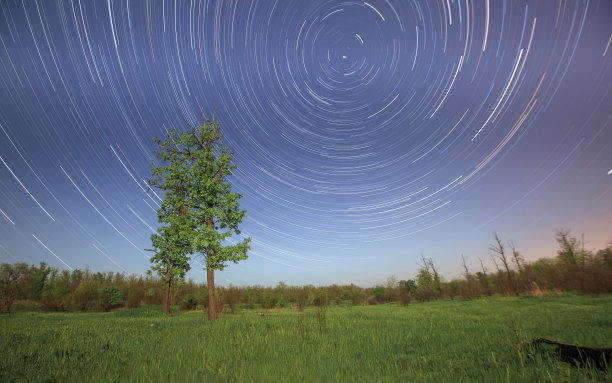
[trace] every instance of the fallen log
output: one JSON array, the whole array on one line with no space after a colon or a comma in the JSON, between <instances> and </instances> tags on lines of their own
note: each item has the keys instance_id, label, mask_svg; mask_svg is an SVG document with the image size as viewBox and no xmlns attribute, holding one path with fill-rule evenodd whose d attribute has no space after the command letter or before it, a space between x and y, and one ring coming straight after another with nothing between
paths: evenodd
<instances>
[{"instance_id":1,"label":"fallen log","mask_svg":"<svg viewBox=\"0 0 612 383\"><path fill-rule=\"evenodd\" d=\"M603 371L607 371L612 363L612 348L603 348L580 346L567 344L544 338L540 338L525 342L522 343L526 344L532 344L537 346L543 344L548 344L555 347L560 359L565 362L582 366L590 364Z\"/></svg>"}]
</instances>

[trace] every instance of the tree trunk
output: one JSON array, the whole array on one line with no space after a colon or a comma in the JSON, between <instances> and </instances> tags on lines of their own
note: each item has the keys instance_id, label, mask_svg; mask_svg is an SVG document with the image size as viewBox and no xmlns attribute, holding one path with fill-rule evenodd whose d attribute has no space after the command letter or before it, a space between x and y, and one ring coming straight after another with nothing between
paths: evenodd
<instances>
[{"instance_id":1,"label":"tree trunk","mask_svg":"<svg viewBox=\"0 0 612 383\"><path fill-rule=\"evenodd\" d=\"M213 254L209 253L207 256L207 277L208 299L208 320L216 320L216 303L215 296L214 277L214 273ZM207 220L207 225L209 229L214 230L214 222L211 218ZM208 251L212 252L210 247Z\"/></svg>"},{"instance_id":2,"label":"tree trunk","mask_svg":"<svg viewBox=\"0 0 612 383\"><path fill-rule=\"evenodd\" d=\"M170 273L170 261L168 258L167 264L167 268L165 280L165 289L163 303L163 312L166 314L170 314L170 294L171 290Z\"/></svg>"},{"instance_id":3,"label":"tree trunk","mask_svg":"<svg viewBox=\"0 0 612 383\"><path fill-rule=\"evenodd\" d=\"M207 269L207 275L208 297L208 320L216 320L216 304L215 299L214 276L214 270L210 269Z\"/></svg>"}]
</instances>

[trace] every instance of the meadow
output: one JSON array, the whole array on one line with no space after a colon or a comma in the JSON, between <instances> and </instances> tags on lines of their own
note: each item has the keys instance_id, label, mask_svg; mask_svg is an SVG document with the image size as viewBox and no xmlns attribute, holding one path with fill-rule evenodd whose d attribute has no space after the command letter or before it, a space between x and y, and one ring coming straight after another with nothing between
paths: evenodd
<instances>
[{"instance_id":1,"label":"meadow","mask_svg":"<svg viewBox=\"0 0 612 383\"><path fill-rule=\"evenodd\" d=\"M209 322L201 311L178 312L172 317L162 314L159 306L122 309L106 313L58 313L24 312L0 316L0 382L94 382L99 381L158 382L166 381L179 382L201 381L212 382L429 382L492 381L514 382L611 381L612 372L603 372L590 367L577 367L558 360L554 352L545 348L537 350L532 346L517 346L520 340L544 337L567 343L596 347L610 347L612 338L612 296L592 297L571 294L566 296L531 297L494 297L471 300L442 300L403 307L393 304L305 309L240 310L232 314L221 315L217 321Z\"/></svg>"}]
</instances>

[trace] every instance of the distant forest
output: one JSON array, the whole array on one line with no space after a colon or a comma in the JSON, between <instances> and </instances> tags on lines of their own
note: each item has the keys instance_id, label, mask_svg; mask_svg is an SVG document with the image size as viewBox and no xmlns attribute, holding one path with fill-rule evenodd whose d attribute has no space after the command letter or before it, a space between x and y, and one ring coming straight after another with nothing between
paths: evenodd
<instances>
[{"instance_id":1,"label":"distant forest","mask_svg":"<svg viewBox=\"0 0 612 383\"><path fill-rule=\"evenodd\" d=\"M463 276L446 282L439 274L433 259L421 256L420 269L414 279L402 280L391 277L381 284L367 289L356 285L292 286L280 281L275 287L253 286L240 287L232 286L215 288L219 312L232 312L238 308L272 309L289 307L302 309L306 306L372 304L395 302L406 305L412 302L421 302L439 299L467 299L495 295L531 295L556 294L571 291L592 295L612 293L612 241L607 247L596 252L585 250L582 243L567 230L557 230L556 237L559 246L556 257L527 262L513 244L505 244L495 233L489 256L494 268L490 271L480 258L481 269L477 271L470 270L462 256ZM38 266L21 263L11 264L3 263L0 267L0 312L11 312L20 307L45 311L65 311L69 312L106 311L122 307L133 308L142 305L157 305L162 303L164 288L162 279L150 275L142 276L110 272L93 272L77 269L71 272L54 268L42 263ZM204 283L198 284L189 279L172 290L172 303L184 310L192 310L198 307L207 308L207 289Z\"/></svg>"}]
</instances>

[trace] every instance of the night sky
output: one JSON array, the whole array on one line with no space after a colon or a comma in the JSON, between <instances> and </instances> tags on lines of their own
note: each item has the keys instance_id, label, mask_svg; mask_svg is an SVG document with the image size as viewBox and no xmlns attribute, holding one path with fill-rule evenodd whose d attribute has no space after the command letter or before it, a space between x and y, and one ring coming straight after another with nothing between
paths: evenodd
<instances>
[{"instance_id":1,"label":"night sky","mask_svg":"<svg viewBox=\"0 0 612 383\"><path fill-rule=\"evenodd\" d=\"M150 237L158 225L156 212L164 193L147 191L156 137L164 137L166 129L199 126L203 114L219 120L238 167L230 179L248 213L241 227L243 236L253 237L249 259L216 274L218 284L251 285L356 283L367 287L394 275L399 279L414 278L421 254L432 258L447 280L461 275L461 253L473 272L480 268L479 256L492 271L488 248L496 230L504 242L512 241L527 260L556 256L555 229L564 228L585 239L585 249L602 249L612 237L612 1L371 0L367 2L302 0L0 1L0 8L0 262L46 263L54 267L143 274L150 266ZM201 258L196 256L188 276L198 282L205 280Z\"/></svg>"}]
</instances>

